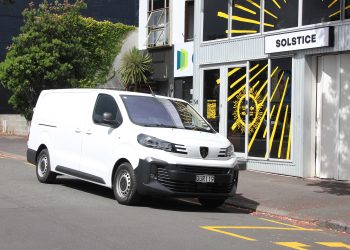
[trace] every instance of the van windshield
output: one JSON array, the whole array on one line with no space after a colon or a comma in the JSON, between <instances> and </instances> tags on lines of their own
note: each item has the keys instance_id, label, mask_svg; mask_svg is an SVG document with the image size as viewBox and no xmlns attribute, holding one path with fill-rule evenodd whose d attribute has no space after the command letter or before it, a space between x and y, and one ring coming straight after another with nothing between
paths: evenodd
<instances>
[{"instance_id":1,"label":"van windshield","mask_svg":"<svg viewBox=\"0 0 350 250\"><path fill-rule=\"evenodd\" d=\"M148 127L157 127L172 128L194 130L215 133L215 132L211 127L188 103L180 101L165 99L167 98L161 98L146 96L120 95L123 101L131 121L135 124Z\"/></svg>"}]
</instances>

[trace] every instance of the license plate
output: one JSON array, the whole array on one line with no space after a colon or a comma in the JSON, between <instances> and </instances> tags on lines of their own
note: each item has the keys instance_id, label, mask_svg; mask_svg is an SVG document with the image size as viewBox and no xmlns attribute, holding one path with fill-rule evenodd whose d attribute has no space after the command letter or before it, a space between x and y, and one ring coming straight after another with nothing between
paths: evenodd
<instances>
[{"instance_id":1,"label":"license plate","mask_svg":"<svg viewBox=\"0 0 350 250\"><path fill-rule=\"evenodd\" d=\"M215 176L213 175L196 175L196 182L199 183L214 183L215 181Z\"/></svg>"}]
</instances>

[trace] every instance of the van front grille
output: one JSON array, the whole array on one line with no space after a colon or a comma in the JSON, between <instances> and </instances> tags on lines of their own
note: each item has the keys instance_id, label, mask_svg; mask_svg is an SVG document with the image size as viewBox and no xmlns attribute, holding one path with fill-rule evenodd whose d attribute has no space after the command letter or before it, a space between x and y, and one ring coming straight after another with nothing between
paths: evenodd
<instances>
[{"instance_id":1,"label":"van front grille","mask_svg":"<svg viewBox=\"0 0 350 250\"><path fill-rule=\"evenodd\" d=\"M168 171L165 167L159 166L157 168L157 177L159 182L163 185L169 189L174 192L189 193L218 193L216 194L230 193L232 189L233 185L233 181L229 183L207 183L205 184L201 183L197 183L194 181L188 182L190 181L186 181L172 180L169 176ZM203 171L199 172L197 171L194 173L204 174L213 174L213 172L207 172ZM202 170L205 167L201 167ZM188 172L193 173L195 172Z\"/></svg>"}]
</instances>

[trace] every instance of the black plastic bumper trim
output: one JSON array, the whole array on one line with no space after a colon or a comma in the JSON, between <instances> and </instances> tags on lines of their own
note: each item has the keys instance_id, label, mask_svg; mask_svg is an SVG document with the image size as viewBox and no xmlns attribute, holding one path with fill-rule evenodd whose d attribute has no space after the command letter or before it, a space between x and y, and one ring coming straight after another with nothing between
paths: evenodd
<instances>
[{"instance_id":1,"label":"black plastic bumper trim","mask_svg":"<svg viewBox=\"0 0 350 250\"><path fill-rule=\"evenodd\" d=\"M36 157L37 151L33 150L28 148L27 151L27 161L32 164L35 165L36 165Z\"/></svg>"}]
</instances>

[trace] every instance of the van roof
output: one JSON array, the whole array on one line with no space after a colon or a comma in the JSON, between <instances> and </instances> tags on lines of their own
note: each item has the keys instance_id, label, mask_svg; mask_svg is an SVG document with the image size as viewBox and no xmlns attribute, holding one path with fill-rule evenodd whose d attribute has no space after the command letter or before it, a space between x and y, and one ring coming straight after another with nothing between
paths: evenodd
<instances>
[{"instance_id":1,"label":"van roof","mask_svg":"<svg viewBox=\"0 0 350 250\"><path fill-rule=\"evenodd\" d=\"M123 95L144 96L152 96L151 94L145 93L135 92L118 90L114 89L102 88L97 89L99 88L94 89L90 88L71 88L67 89L53 89L43 90L42 92L43 94L52 93L68 93L66 92L72 93L77 92L75 93L81 92L79 93L83 92L87 93L88 92L94 93L96 92L100 93L113 94ZM176 98L169 97L160 95L154 95L159 98L163 98L181 101L185 101L184 100Z\"/></svg>"}]
</instances>

